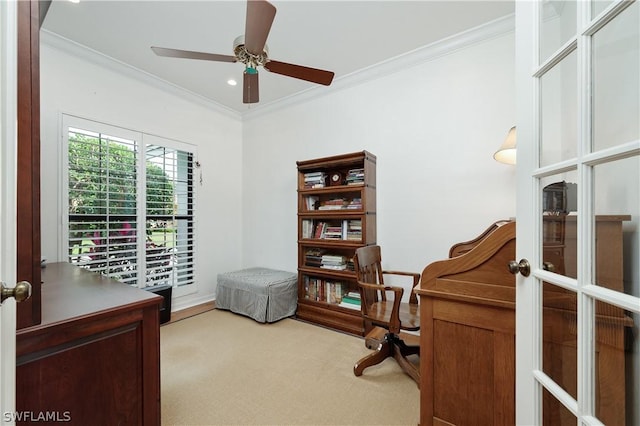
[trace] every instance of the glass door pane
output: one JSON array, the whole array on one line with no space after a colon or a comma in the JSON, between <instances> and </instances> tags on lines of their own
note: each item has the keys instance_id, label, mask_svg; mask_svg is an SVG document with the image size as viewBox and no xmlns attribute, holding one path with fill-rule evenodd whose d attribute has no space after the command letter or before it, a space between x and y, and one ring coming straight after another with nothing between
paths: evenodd
<instances>
[{"instance_id":1,"label":"glass door pane","mask_svg":"<svg viewBox=\"0 0 640 426\"><path fill-rule=\"evenodd\" d=\"M640 3L636 2L594 34L592 39L593 105L593 149L598 150L633 141L640 138L640 65Z\"/></svg>"},{"instance_id":2,"label":"glass door pane","mask_svg":"<svg viewBox=\"0 0 640 426\"><path fill-rule=\"evenodd\" d=\"M566 43L575 37L576 29L576 1L557 0L541 2L542 10L540 16L540 54L541 62L543 62Z\"/></svg>"},{"instance_id":3,"label":"glass door pane","mask_svg":"<svg viewBox=\"0 0 640 426\"><path fill-rule=\"evenodd\" d=\"M577 153L577 87L575 83L578 75L577 62L577 55L575 51L564 58L540 78L541 128L540 165L543 166L576 157Z\"/></svg>"}]
</instances>

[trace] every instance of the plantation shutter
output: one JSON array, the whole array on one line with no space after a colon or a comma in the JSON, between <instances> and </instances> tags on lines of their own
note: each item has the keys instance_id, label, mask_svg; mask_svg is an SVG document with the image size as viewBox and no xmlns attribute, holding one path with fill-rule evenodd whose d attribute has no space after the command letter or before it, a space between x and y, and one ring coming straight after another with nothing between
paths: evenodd
<instances>
[{"instance_id":1,"label":"plantation shutter","mask_svg":"<svg viewBox=\"0 0 640 426\"><path fill-rule=\"evenodd\" d=\"M146 226L147 234L146 257L147 279L159 284L169 283L176 286L180 286L193 283L193 154L183 151L152 144L146 144Z\"/></svg>"},{"instance_id":2,"label":"plantation shutter","mask_svg":"<svg viewBox=\"0 0 640 426\"><path fill-rule=\"evenodd\" d=\"M69 127L68 136L68 167L69 215L68 219L69 237L69 261L129 284L137 284L136 252L137 240L137 180L138 146L136 141Z\"/></svg>"}]
</instances>

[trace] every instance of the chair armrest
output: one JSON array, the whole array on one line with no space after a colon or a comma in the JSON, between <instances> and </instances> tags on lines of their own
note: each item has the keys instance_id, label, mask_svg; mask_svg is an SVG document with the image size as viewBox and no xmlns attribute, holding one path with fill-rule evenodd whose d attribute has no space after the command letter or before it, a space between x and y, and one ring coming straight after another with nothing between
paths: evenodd
<instances>
[{"instance_id":1,"label":"chair armrest","mask_svg":"<svg viewBox=\"0 0 640 426\"><path fill-rule=\"evenodd\" d=\"M377 284L373 284L357 281L358 284L363 291L362 292L361 309L363 316L373 321L380 320L382 319L380 318L373 317L368 310L368 305L366 299L366 295L364 290L377 291L393 292L394 296L393 305L389 320L389 330L394 333L399 333L400 329L400 325L399 310L401 301L404 291L403 287L391 286L382 286Z\"/></svg>"},{"instance_id":2,"label":"chair armrest","mask_svg":"<svg viewBox=\"0 0 640 426\"><path fill-rule=\"evenodd\" d=\"M383 270L382 273L386 275L394 275L412 277L413 279L412 285L412 289L418 285L420 278L420 274L418 273L402 271ZM412 291L409 297L409 303L414 304L418 304L418 299L416 294Z\"/></svg>"}]
</instances>

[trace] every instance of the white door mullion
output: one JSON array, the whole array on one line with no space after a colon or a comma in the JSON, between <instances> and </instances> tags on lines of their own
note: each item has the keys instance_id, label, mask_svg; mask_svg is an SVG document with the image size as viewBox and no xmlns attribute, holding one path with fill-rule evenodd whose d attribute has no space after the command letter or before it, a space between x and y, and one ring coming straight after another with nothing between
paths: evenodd
<instances>
[{"instance_id":1,"label":"white door mullion","mask_svg":"<svg viewBox=\"0 0 640 426\"><path fill-rule=\"evenodd\" d=\"M586 415L595 415L594 398L595 381L594 366L594 304L592 299L581 290L591 281L594 275L594 265L592 260L593 246L593 234L595 230L595 218L593 213L592 168L583 164L583 156L591 151L591 131L592 127L591 112L591 76L590 37L582 35L581 29L589 26L591 2L578 2L576 16L578 68L577 91L578 96L577 103L578 116L577 131L578 137L577 156L579 189L577 228L578 232L577 247L577 276L578 282L577 305L577 397L579 418Z\"/></svg>"}]
</instances>

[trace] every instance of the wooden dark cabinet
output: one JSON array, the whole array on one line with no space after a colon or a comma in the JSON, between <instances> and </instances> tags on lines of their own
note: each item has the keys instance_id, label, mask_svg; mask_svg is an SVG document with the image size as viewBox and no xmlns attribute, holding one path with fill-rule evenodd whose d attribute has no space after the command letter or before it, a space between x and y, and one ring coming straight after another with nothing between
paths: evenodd
<instances>
[{"instance_id":1,"label":"wooden dark cabinet","mask_svg":"<svg viewBox=\"0 0 640 426\"><path fill-rule=\"evenodd\" d=\"M149 425L160 424L159 306L163 297L124 284L66 263L53 263L43 270L43 304L41 324L19 330L16 338L17 358L17 371L16 408L18 412L55 413L60 418L68 417L74 425Z\"/></svg>"},{"instance_id":2,"label":"wooden dark cabinet","mask_svg":"<svg viewBox=\"0 0 640 426\"><path fill-rule=\"evenodd\" d=\"M352 260L356 249L362 246L376 244L376 156L365 151L297 162L298 176L298 299L297 318L354 334L363 335L364 331L360 308L342 303L342 295L351 292L358 292Z\"/></svg>"}]
</instances>

